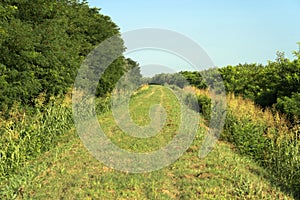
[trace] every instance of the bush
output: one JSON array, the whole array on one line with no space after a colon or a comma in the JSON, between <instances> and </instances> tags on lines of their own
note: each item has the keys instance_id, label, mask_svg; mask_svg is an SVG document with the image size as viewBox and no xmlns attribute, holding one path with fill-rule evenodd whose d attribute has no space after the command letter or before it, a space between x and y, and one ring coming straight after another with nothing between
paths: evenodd
<instances>
[{"instance_id":1,"label":"bush","mask_svg":"<svg viewBox=\"0 0 300 200\"><path fill-rule=\"evenodd\" d=\"M277 101L277 103L276 108L282 112L287 114L287 115L292 121L293 117L300 117L300 93L294 93L291 97L287 97L279 98Z\"/></svg>"},{"instance_id":2,"label":"bush","mask_svg":"<svg viewBox=\"0 0 300 200\"><path fill-rule=\"evenodd\" d=\"M209 97L201 95L197 96L198 103L200 110L200 112L206 120L210 120L211 116L211 109L212 111L211 104L211 99Z\"/></svg>"}]
</instances>

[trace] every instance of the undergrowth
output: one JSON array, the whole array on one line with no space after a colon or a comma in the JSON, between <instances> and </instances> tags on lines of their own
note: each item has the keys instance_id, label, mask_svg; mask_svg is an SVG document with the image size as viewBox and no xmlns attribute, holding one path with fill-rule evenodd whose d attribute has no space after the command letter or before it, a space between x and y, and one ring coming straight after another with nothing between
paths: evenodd
<instances>
[{"instance_id":1,"label":"undergrowth","mask_svg":"<svg viewBox=\"0 0 300 200\"><path fill-rule=\"evenodd\" d=\"M227 112L224 130L221 138L234 144L237 151L242 154L249 156L270 172L273 177L273 182L289 193L293 194L296 199L300 198L300 128L300 124L298 123L291 125L288 120L277 112L270 109L262 109L251 101L231 94L227 96ZM197 95L198 101L206 103L205 105L199 105L208 110L199 110L205 118L209 119L208 113L210 108L210 101L202 101L210 96L209 95L208 91L194 88L187 88L187 90L193 90Z\"/></svg>"},{"instance_id":2,"label":"undergrowth","mask_svg":"<svg viewBox=\"0 0 300 200\"><path fill-rule=\"evenodd\" d=\"M61 100L55 100L53 99L45 105L44 102L43 95L39 95L41 96L36 100L35 105L34 112L29 113L18 104L16 102L10 110L8 119L1 118L0 125L0 179L5 179L10 175L14 173L23 166L28 161L47 151L56 145L58 136L64 133L73 126L72 112L68 98Z\"/></svg>"}]
</instances>

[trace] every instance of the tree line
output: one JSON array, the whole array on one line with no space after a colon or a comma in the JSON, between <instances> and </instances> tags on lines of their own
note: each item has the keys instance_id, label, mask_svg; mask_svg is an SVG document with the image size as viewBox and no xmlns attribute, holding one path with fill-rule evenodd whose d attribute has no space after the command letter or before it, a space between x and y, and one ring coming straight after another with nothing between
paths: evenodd
<instances>
[{"instance_id":1,"label":"tree line","mask_svg":"<svg viewBox=\"0 0 300 200\"><path fill-rule=\"evenodd\" d=\"M71 0L38 0L34 1L26 0L3 0L0 4L0 106L1 110L9 109L14 102L19 102L23 105L34 105L34 100L39 94L44 93L48 99L52 96L62 96L72 88L78 69L88 54L100 43L113 36L120 36L119 27L107 16L101 14L100 9L89 7L87 1ZM219 81L214 80L219 78L217 74L221 74L226 91L234 93L250 99L262 107L274 107L284 113L290 118L294 116L300 116L300 77L300 51L295 51L295 60L286 59L283 52L277 52L277 59L265 65L257 64L242 64L207 70L200 72L183 71L175 74L159 74L145 82L174 84L183 87L188 83L202 89L207 87L207 81L213 84ZM106 96L115 86L117 82L125 73L139 66L136 62L121 56L112 63L101 78L97 87L96 95L100 97ZM138 83L141 77L139 68L130 72L133 80ZM201 77L206 74L206 81ZM117 51L112 47L109 51ZM218 88L218 84L212 86Z\"/></svg>"},{"instance_id":2,"label":"tree line","mask_svg":"<svg viewBox=\"0 0 300 200\"><path fill-rule=\"evenodd\" d=\"M34 105L34 100L39 94L44 93L48 99L52 96L62 96L72 88L78 70L81 64L88 54L99 44L106 39L116 35L120 37L119 27L107 16L101 14L100 9L89 7L87 1L69 0L37 0L33 1L29 0L3 0L0 4L0 107L2 110L9 109L15 101L25 105ZM128 70L138 65L133 61L121 56L112 63L100 80L96 92L97 96L104 96L114 87L114 83ZM112 47L111 51L115 51Z\"/></svg>"},{"instance_id":3,"label":"tree line","mask_svg":"<svg viewBox=\"0 0 300 200\"><path fill-rule=\"evenodd\" d=\"M251 64L239 64L235 66L228 65L228 66L220 68L213 68L202 71L183 71L173 74L158 74L151 78L148 82L174 84L180 87L185 87L188 83L200 89L204 89L208 88L208 84L217 91L221 88L219 79L221 75L227 93L232 93L243 96L245 98L253 100L255 103L263 108L272 107L285 114L286 114L289 119L294 120L294 116L300 118L300 51L294 51L295 58L293 61L286 58L283 52L277 52L277 57L275 61L270 61L265 65L255 63ZM203 78L205 76L205 81Z\"/></svg>"}]
</instances>

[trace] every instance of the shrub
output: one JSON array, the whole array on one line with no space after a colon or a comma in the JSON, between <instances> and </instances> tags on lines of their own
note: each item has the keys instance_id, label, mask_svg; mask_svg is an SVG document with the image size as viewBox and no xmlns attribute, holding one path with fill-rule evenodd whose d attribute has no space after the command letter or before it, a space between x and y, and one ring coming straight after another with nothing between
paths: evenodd
<instances>
[{"instance_id":1,"label":"shrub","mask_svg":"<svg viewBox=\"0 0 300 200\"><path fill-rule=\"evenodd\" d=\"M294 93L291 97L287 97L279 98L277 99L277 103L276 108L282 112L287 114L289 118L290 119L292 120L294 116L299 117L300 117L300 93Z\"/></svg>"},{"instance_id":2,"label":"shrub","mask_svg":"<svg viewBox=\"0 0 300 200\"><path fill-rule=\"evenodd\" d=\"M211 119L211 112L212 108L211 105L211 99L209 97L202 95L197 95L197 99L199 107L200 112L204 118L204 119L209 120Z\"/></svg>"}]
</instances>

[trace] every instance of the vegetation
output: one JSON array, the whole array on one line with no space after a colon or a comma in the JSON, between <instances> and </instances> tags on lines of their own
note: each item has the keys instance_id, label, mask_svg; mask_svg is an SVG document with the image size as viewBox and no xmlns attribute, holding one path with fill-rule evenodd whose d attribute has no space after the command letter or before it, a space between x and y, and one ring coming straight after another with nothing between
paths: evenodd
<instances>
[{"instance_id":1,"label":"vegetation","mask_svg":"<svg viewBox=\"0 0 300 200\"><path fill-rule=\"evenodd\" d=\"M35 98L41 93L45 93L48 100L51 96L64 95L72 87L78 70L82 62L90 51L103 41L108 38L119 34L119 28L112 22L110 18L99 13L99 9L89 7L86 1L68 0L64 0L60 1L52 0L47 1L43 0L34 1L24 0L6 0L0 2L0 94L0 109L10 108L14 102L18 102L24 105L32 105ZM114 86L117 81L123 74L127 70L136 67L136 63L121 57L114 61L104 74L97 89L96 96L105 96ZM111 51L114 51L113 46Z\"/></svg>"},{"instance_id":2,"label":"vegetation","mask_svg":"<svg viewBox=\"0 0 300 200\"><path fill-rule=\"evenodd\" d=\"M269 107L276 107L278 111L287 115L290 120L294 120L294 117L300 117L299 108L299 97L300 89L299 91L300 79L300 52L294 52L296 58L292 61L284 57L284 53L278 52L276 61L270 62L265 66L258 64L240 64L236 66L231 66L215 69L210 69L203 72L180 72L189 82L192 85L200 89L204 89L208 87L203 80L201 74L209 74L213 82L217 77L215 74L220 73L224 82L225 88L228 93L233 93L236 95L241 95L245 98L251 99L257 104L264 108Z\"/></svg>"},{"instance_id":3,"label":"vegetation","mask_svg":"<svg viewBox=\"0 0 300 200\"><path fill-rule=\"evenodd\" d=\"M120 35L118 26L112 22L110 18L99 13L99 9L89 7L86 1L68 0L57 1L53 0L46 1L42 0L35 1L25 0L5 0L0 2L0 165L0 172L1 192L5 191L7 184L17 171L22 169L26 163L56 146L59 137L69 131L73 126L72 112L70 102L70 96L68 92L72 89L79 67L90 51L107 38ZM106 96L113 89L114 85L125 72L138 66L135 62L121 56L112 63L101 78L97 87L96 96L103 97L97 101L100 110L105 110L107 103Z\"/></svg>"},{"instance_id":4,"label":"vegetation","mask_svg":"<svg viewBox=\"0 0 300 200\"><path fill-rule=\"evenodd\" d=\"M230 66L218 69L211 69L200 72L180 72L195 88L187 87L184 90L196 92L200 113L205 119L209 121L211 116L212 106L209 90L212 88L217 91L221 88L217 81L219 72L222 76L228 95L227 101L228 105L225 127L222 135L222 139L234 144L239 153L250 157L270 172L280 187L299 198L300 189L300 139L299 132L300 128L299 115L299 79L300 71L299 57L293 61L286 59L283 54L279 53L276 62L271 62L266 66L251 64L238 65L234 67ZM169 75L161 74L154 77L157 82L163 82L165 77L173 77L177 75ZM210 88L208 88L201 75L209 77L208 81L212 83ZM187 95L187 102L193 97Z\"/></svg>"},{"instance_id":5,"label":"vegetation","mask_svg":"<svg viewBox=\"0 0 300 200\"><path fill-rule=\"evenodd\" d=\"M269 171L273 177L273 181L279 186L290 193L294 194L295 198L299 198L300 190L300 138L299 132L300 128L299 124L292 126L288 120L277 112L274 113L267 109L263 110L259 107L255 105L253 101L244 99L240 96L236 97L233 93L227 96L227 103L228 105L225 125L223 133L221 136L222 139L233 144L238 152L243 155L247 155ZM209 98L209 94L207 90L200 90L196 88L187 88L184 90L195 92L200 102L203 102L204 97ZM208 100L203 106L204 110L200 111L205 119L209 119L206 113L211 110L211 104Z\"/></svg>"},{"instance_id":6,"label":"vegetation","mask_svg":"<svg viewBox=\"0 0 300 200\"><path fill-rule=\"evenodd\" d=\"M186 153L171 165L160 170L148 173L136 174L121 172L108 168L92 157L76 134L74 130L69 131L59 137L59 144L36 159L29 162L6 181L2 181L0 197L4 199L21 198L30 199L113 199L234 199L238 198L245 199L293 199L271 183L272 177L262 168L249 159L238 154L233 150L234 146L224 142L218 142L214 150L203 160L197 156L207 129L199 115L199 127L194 141ZM110 112L99 114L99 122L112 141L121 147L130 151L139 152L154 150L160 146L164 146L173 136L177 128L176 120L179 121L178 109L172 109L180 105L169 89L161 86L143 86L135 95L130 104L130 113L137 124L144 125L150 123L147 114L150 106L159 102L163 105L168 113L168 117L162 131L155 136L144 140L129 137L120 130Z\"/></svg>"},{"instance_id":7,"label":"vegetation","mask_svg":"<svg viewBox=\"0 0 300 200\"><path fill-rule=\"evenodd\" d=\"M37 103L36 114L28 117L25 112L19 111L23 109L19 105L15 104L9 114L10 116L8 120L3 120L0 124L0 164L0 182L4 182L13 174L24 166L26 162L53 148L58 143L57 138L61 135L70 130L73 125L72 112L68 98L64 101L51 101L48 105L41 107L43 105L44 97L40 96Z\"/></svg>"},{"instance_id":8,"label":"vegetation","mask_svg":"<svg viewBox=\"0 0 300 200\"><path fill-rule=\"evenodd\" d=\"M294 61L285 58L284 53L278 52L276 61L271 61L265 66L258 64L242 64L220 68L209 69L201 72L183 72L172 74L158 74L151 78L142 78L138 64L131 59L120 56L104 71L95 90L98 118L109 138L123 149L135 152L144 152L156 150L165 145L174 137L180 124L179 103L170 89L146 84L168 85L175 90L183 89L186 93L182 93L185 103L193 110L199 113L199 125L194 142L183 156L170 166L154 172L142 174L131 174L119 172L108 168L98 162L88 153L75 133L71 104L71 91L80 66L96 46L112 36L117 37L120 45L105 49L110 56L125 50L117 25L108 17L101 14L97 8L90 8L86 1L72 0L3 0L0 4L0 199L43 198L74 198L181 199L231 199L235 198L254 199L285 199L300 198L300 88L300 50L296 52ZM115 123L110 108L111 95L115 93L121 94L143 84L131 97L129 106L131 116L135 123L141 125L150 124L149 110L154 103L163 105L167 114L166 122L160 132L155 136L147 139L133 138L122 132ZM213 88L217 92L222 92L219 73L223 79L227 93L227 114L222 139L211 153L204 159L198 158L198 151L208 128L207 124L215 110L208 91ZM98 81L98 73L103 69L95 69L95 73L84 74ZM83 76L79 82L79 86L84 86L89 80ZM100 67L102 62L96 59L92 64ZM125 81L118 82L122 76ZM196 93L196 97L189 93Z\"/></svg>"}]
</instances>

